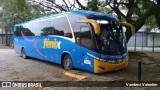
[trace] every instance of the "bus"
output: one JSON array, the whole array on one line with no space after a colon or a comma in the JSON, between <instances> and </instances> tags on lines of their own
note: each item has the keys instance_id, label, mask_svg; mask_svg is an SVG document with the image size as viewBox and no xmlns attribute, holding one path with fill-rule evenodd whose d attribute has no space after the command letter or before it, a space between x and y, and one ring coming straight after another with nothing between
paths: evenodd
<instances>
[{"instance_id":1,"label":"bus","mask_svg":"<svg viewBox=\"0 0 160 90\"><path fill-rule=\"evenodd\" d=\"M115 70L122 69L127 66L128 62L128 55L126 39L125 33L126 29L123 28L128 26L134 35L134 26L128 23L123 22L119 22L117 18L113 16L108 14L90 11L80 10L76 10L74 11L65 12L58 14L53 14L45 16L32 20L21 23L14 26L14 48L16 53L22 55L23 58L31 57L36 58L39 60L43 60L59 64L66 70L70 70L74 68L83 70L88 71L94 73L103 73Z\"/></svg>"}]
</instances>

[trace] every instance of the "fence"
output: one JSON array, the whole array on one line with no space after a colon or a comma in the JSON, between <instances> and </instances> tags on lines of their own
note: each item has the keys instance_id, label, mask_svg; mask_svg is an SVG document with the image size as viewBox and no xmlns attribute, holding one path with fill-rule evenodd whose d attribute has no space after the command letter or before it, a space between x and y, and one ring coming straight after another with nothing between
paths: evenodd
<instances>
[{"instance_id":1,"label":"fence","mask_svg":"<svg viewBox=\"0 0 160 90\"><path fill-rule=\"evenodd\" d=\"M133 36L131 37L129 41L127 47L128 45L128 50L131 51L136 52L134 51L149 52L160 52L160 33L152 33L142 32L138 32Z\"/></svg>"},{"instance_id":2,"label":"fence","mask_svg":"<svg viewBox=\"0 0 160 90\"><path fill-rule=\"evenodd\" d=\"M144 52L148 51L146 52L160 52L160 33L152 33L142 32L138 32L133 36L131 37L129 41L127 46L129 51L135 52L137 51ZM0 34L0 45L4 45L8 44L10 47L13 42L13 36L12 34L8 34L8 37L5 37L5 34ZM6 40L7 38L7 42L6 44Z\"/></svg>"},{"instance_id":3,"label":"fence","mask_svg":"<svg viewBox=\"0 0 160 90\"><path fill-rule=\"evenodd\" d=\"M11 46L11 45L13 42L13 35L12 34L8 34L6 38L5 34L0 34L0 45L6 45Z\"/></svg>"}]
</instances>

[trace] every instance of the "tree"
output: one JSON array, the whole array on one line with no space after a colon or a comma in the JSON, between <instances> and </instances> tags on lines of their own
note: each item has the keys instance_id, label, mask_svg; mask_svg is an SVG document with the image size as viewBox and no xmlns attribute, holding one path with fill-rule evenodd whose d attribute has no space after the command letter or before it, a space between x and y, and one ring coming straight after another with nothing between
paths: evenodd
<instances>
[{"instance_id":1,"label":"tree","mask_svg":"<svg viewBox=\"0 0 160 90\"><path fill-rule=\"evenodd\" d=\"M88 8L86 6L82 5L83 4L79 1L81 0L29 0L30 2L45 8L45 10L49 11L50 12L57 13L67 11L76 10L74 9L83 10L88 10Z\"/></svg>"},{"instance_id":2,"label":"tree","mask_svg":"<svg viewBox=\"0 0 160 90\"><path fill-rule=\"evenodd\" d=\"M43 15L44 13L44 9L37 5L32 5L34 4L29 3L25 0L0 0L0 6L2 9L0 12L0 27L3 28L4 32L5 30L6 45L9 45L7 37L8 37L8 32L12 33L11 32L15 23L19 23L22 22L38 17Z\"/></svg>"},{"instance_id":3,"label":"tree","mask_svg":"<svg viewBox=\"0 0 160 90\"><path fill-rule=\"evenodd\" d=\"M92 0L88 2L87 5L89 9L89 10L94 11L98 11L98 0Z\"/></svg>"},{"instance_id":4,"label":"tree","mask_svg":"<svg viewBox=\"0 0 160 90\"><path fill-rule=\"evenodd\" d=\"M145 24L147 19L152 16L153 18L151 18L149 19L154 19L154 18L155 17L157 25L160 27L160 1L158 0L106 0L103 2L107 4L104 5L103 3L102 7L107 7L111 8L111 11L109 12L113 12L116 13L120 21L126 20L125 21L130 23L133 24L136 30L136 32ZM131 35L130 29L129 31L128 29L126 33L127 35L127 42L130 39ZM125 9L127 13L126 14L121 11L124 9Z\"/></svg>"},{"instance_id":5,"label":"tree","mask_svg":"<svg viewBox=\"0 0 160 90\"><path fill-rule=\"evenodd\" d=\"M125 21L134 25L136 29L136 33L144 24L149 23L153 23L150 21L154 21L160 28L160 0L88 0L88 2L87 6L85 6L79 1L81 0L27 0L29 2L26 2L26 0L23 0L0 0L1 1L6 2L3 6L3 8L2 19L1 21L4 22L2 26L11 26L15 18L14 14L15 15L20 18L24 20L28 20L41 15L38 14L42 14L43 11L41 9L43 8L45 13L47 12L51 13L56 13L74 10L76 9L80 10L84 10L101 11L111 13L115 13L121 22ZM130 39L131 35L130 29L129 31L128 29L126 33L127 37L127 41ZM20 20L16 19L16 22L20 22ZM122 12L125 10L126 13ZM8 20L8 17L9 18L11 19ZM4 20L6 20L7 18L7 21ZM5 8L6 6L6 10Z\"/></svg>"},{"instance_id":6,"label":"tree","mask_svg":"<svg viewBox=\"0 0 160 90\"><path fill-rule=\"evenodd\" d=\"M125 21L134 25L136 30L136 32L145 24L149 21L150 24L150 19L152 22L155 18L155 22L160 28L160 0L88 0L88 2L87 6L83 6L80 2L80 0L72 0L74 2L71 2L71 0L62 0L61 2L63 3L59 4L56 2L60 0L44 0L41 2L38 0L29 0L36 3L39 5L50 9L54 12L59 13L57 12L68 11L78 9L89 10L96 11L100 11L104 12L106 11L109 13L115 13L121 22ZM131 31L129 30L128 29L126 33L127 37L127 41L130 39L131 35ZM125 10L126 14L123 12L121 12Z\"/></svg>"}]
</instances>

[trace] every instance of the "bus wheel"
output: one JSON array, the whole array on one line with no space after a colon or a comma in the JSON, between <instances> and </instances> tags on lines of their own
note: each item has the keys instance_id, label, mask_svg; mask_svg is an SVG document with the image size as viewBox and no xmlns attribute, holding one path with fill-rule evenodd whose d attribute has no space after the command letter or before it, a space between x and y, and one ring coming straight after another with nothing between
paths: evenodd
<instances>
[{"instance_id":1,"label":"bus wheel","mask_svg":"<svg viewBox=\"0 0 160 90\"><path fill-rule=\"evenodd\" d=\"M63 59L63 65L64 69L68 70L72 70L73 68L72 64L72 60L70 56L69 55L65 55Z\"/></svg>"},{"instance_id":2,"label":"bus wheel","mask_svg":"<svg viewBox=\"0 0 160 90\"><path fill-rule=\"evenodd\" d=\"M22 50L22 57L25 59L27 59L26 53L24 47Z\"/></svg>"}]
</instances>

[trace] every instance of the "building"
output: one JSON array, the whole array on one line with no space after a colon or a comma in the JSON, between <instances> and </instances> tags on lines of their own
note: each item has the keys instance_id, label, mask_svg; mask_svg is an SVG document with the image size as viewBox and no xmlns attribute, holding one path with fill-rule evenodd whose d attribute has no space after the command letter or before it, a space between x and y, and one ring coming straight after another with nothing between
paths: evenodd
<instances>
[{"instance_id":1,"label":"building","mask_svg":"<svg viewBox=\"0 0 160 90\"><path fill-rule=\"evenodd\" d=\"M145 26L143 26L135 35L131 37L128 43L128 45L127 45L129 50L134 51L153 51L160 52L160 31L159 33L160 29L156 28L153 29L149 31L147 31L147 27Z\"/></svg>"},{"instance_id":2,"label":"building","mask_svg":"<svg viewBox=\"0 0 160 90\"><path fill-rule=\"evenodd\" d=\"M4 30L0 29L0 45L7 45L11 46L11 45L13 42L13 37L12 39L13 34L12 33L8 33L6 37L5 34Z\"/></svg>"}]
</instances>

